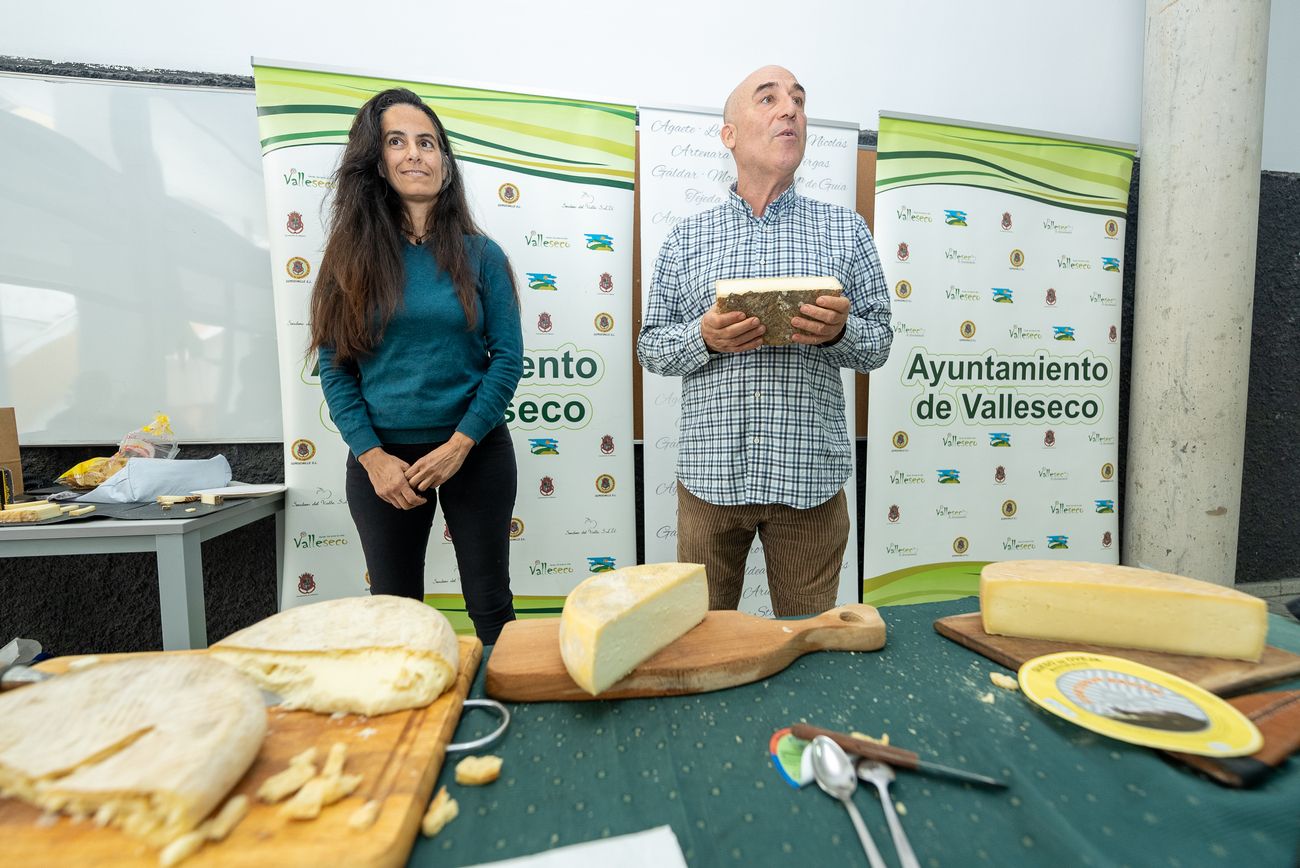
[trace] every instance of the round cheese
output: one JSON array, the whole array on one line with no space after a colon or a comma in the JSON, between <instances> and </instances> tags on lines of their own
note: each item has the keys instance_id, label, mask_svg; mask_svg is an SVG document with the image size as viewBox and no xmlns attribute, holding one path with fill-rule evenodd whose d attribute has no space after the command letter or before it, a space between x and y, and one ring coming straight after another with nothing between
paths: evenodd
<instances>
[{"instance_id":1,"label":"round cheese","mask_svg":"<svg viewBox=\"0 0 1300 868\"><path fill-rule=\"evenodd\" d=\"M98 819L159 846L194 828L213 810L252 765L266 732L266 713L261 694L251 681L226 664L196 655L158 655L95 665L0 695L0 795L13 795L40 808Z\"/></svg>"},{"instance_id":2,"label":"round cheese","mask_svg":"<svg viewBox=\"0 0 1300 868\"><path fill-rule=\"evenodd\" d=\"M339 712L375 715L429 705L454 682L459 663L457 638L448 620L441 612L421 602L403 597L376 595L324 601L288 609L236 633L213 645L209 653L234 665L267 690L282 696L282 707L325 713Z\"/></svg>"}]
</instances>

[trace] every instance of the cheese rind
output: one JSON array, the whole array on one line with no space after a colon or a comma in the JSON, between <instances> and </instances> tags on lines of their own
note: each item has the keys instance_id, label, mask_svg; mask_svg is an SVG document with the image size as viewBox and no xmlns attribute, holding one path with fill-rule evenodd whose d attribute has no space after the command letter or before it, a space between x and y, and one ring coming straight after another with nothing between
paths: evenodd
<instances>
[{"instance_id":1,"label":"cheese rind","mask_svg":"<svg viewBox=\"0 0 1300 868\"><path fill-rule=\"evenodd\" d=\"M708 612L708 588L703 564L666 563L634 566L595 575L579 584L567 597L560 622L559 637L562 660L571 677L582 689L595 696L608 689L637 666L701 622Z\"/></svg>"},{"instance_id":2,"label":"cheese rind","mask_svg":"<svg viewBox=\"0 0 1300 868\"><path fill-rule=\"evenodd\" d=\"M226 664L195 655L175 655L111 662L72 672L0 696L0 795L13 795L46 810L89 816L161 846L194 829L246 772L259 751L267 726L265 706L255 684Z\"/></svg>"},{"instance_id":3,"label":"cheese rind","mask_svg":"<svg viewBox=\"0 0 1300 868\"><path fill-rule=\"evenodd\" d=\"M990 634L1121 647L1259 662L1267 640L1267 605L1261 600L1233 589L1167 573L1109 565L1052 561L1012 561L986 565L981 572L980 599L984 631Z\"/></svg>"},{"instance_id":4,"label":"cheese rind","mask_svg":"<svg viewBox=\"0 0 1300 868\"><path fill-rule=\"evenodd\" d=\"M281 695L283 708L311 710L320 713L352 713L375 715L429 705L454 682L458 664L458 646L454 631L444 615L420 601L391 596L379 595L325 601L286 610L213 644L210 653L242 670L263 688Z\"/></svg>"}]
</instances>

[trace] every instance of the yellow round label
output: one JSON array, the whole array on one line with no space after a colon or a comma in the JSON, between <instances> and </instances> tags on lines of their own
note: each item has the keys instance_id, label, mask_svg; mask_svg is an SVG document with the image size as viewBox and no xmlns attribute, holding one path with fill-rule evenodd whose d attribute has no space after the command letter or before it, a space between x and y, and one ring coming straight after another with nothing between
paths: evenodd
<instances>
[{"instance_id":1,"label":"yellow round label","mask_svg":"<svg viewBox=\"0 0 1300 868\"><path fill-rule=\"evenodd\" d=\"M1024 663L1019 670L1019 683L1025 695L1048 712L1099 734L1137 745L1206 756L1225 757L1244 756L1257 752L1262 745L1262 737L1253 723L1231 705L1195 684L1161 670L1118 657L1069 651L1037 657Z\"/></svg>"}]
</instances>

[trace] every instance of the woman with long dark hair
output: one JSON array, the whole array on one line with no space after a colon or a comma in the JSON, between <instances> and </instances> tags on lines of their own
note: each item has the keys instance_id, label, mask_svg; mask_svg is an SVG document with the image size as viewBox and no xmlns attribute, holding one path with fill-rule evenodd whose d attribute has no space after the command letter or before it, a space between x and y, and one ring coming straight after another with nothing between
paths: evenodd
<instances>
[{"instance_id":1,"label":"woman with long dark hair","mask_svg":"<svg viewBox=\"0 0 1300 868\"><path fill-rule=\"evenodd\" d=\"M509 582L508 547L517 476L513 447L503 416L523 371L520 311L512 272L503 250L480 230L470 215L461 174L438 116L409 89L390 89L376 95L358 110L335 180L328 239L311 300L311 348L318 351L322 386L331 416L350 450L346 471L347 502L360 536L373 592L423 599L425 551L439 498L454 548L467 609L480 639L490 645L514 614Z\"/></svg>"}]
</instances>

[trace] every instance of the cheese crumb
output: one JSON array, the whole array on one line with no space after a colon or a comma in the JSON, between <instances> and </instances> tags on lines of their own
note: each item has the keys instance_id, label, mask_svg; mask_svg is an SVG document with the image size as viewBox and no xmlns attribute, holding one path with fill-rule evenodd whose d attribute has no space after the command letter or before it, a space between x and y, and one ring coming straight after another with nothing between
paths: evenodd
<instances>
[{"instance_id":1,"label":"cheese crumb","mask_svg":"<svg viewBox=\"0 0 1300 868\"><path fill-rule=\"evenodd\" d=\"M496 780L499 776L503 760L496 756L489 755L480 757L466 757L457 764L455 771L455 779L458 784L467 785L483 785Z\"/></svg>"},{"instance_id":2,"label":"cheese crumb","mask_svg":"<svg viewBox=\"0 0 1300 868\"><path fill-rule=\"evenodd\" d=\"M173 841L162 850L159 855L159 868L170 868L197 852L205 844L206 836L198 831L192 831L181 836Z\"/></svg>"},{"instance_id":3,"label":"cheese crumb","mask_svg":"<svg viewBox=\"0 0 1300 868\"><path fill-rule=\"evenodd\" d=\"M378 800L373 799L366 802L354 811L347 824L354 829L363 830L373 825L379 815L382 803Z\"/></svg>"},{"instance_id":4,"label":"cheese crumb","mask_svg":"<svg viewBox=\"0 0 1300 868\"><path fill-rule=\"evenodd\" d=\"M895 808L898 815L902 816L906 816L907 810L905 804L901 802L895 802Z\"/></svg>"},{"instance_id":5,"label":"cheese crumb","mask_svg":"<svg viewBox=\"0 0 1300 868\"><path fill-rule=\"evenodd\" d=\"M994 704L995 700L994 694L990 691L990 692L983 694L979 696L979 700L983 703L988 704Z\"/></svg>"},{"instance_id":6,"label":"cheese crumb","mask_svg":"<svg viewBox=\"0 0 1300 868\"><path fill-rule=\"evenodd\" d=\"M1019 686L1016 679L1001 673L995 672L991 672L989 675L991 682L996 686L1003 689L1013 691L1019 690Z\"/></svg>"},{"instance_id":7,"label":"cheese crumb","mask_svg":"<svg viewBox=\"0 0 1300 868\"><path fill-rule=\"evenodd\" d=\"M449 797L445 785L439 791L433 800L422 820L421 827L423 834L429 837L435 836L450 822L457 817L459 810L457 801Z\"/></svg>"}]
</instances>

